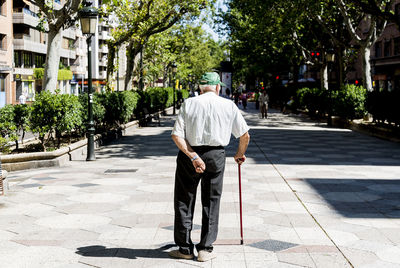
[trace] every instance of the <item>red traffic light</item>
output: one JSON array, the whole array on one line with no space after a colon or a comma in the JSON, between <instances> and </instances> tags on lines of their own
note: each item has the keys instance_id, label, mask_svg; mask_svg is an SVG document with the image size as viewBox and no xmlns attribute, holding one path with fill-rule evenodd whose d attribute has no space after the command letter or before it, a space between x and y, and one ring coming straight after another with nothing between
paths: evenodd
<instances>
[{"instance_id":1,"label":"red traffic light","mask_svg":"<svg viewBox=\"0 0 400 268\"><path fill-rule=\"evenodd\" d=\"M319 57L320 55L320 53L318 52L316 52L316 56Z\"/></svg>"},{"instance_id":2,"label":"red traffic light","mask_svg":"<svg viewBox=\"0 0 400 268\"><path fill-rule=\"evenodd\" d=\"M315 53L313 52L311 52L311 56L315 56Z\"/></svg>"},{"instance_id":3,"label":"red traffic light","mask_svg":"<svg viewBox=\"0 0 400 268\"><path fill-rule=\"evenodd\" d=\"M359 81L357 80L355 80L355 84L358 85L359 83Z\"/></svg>"},{"instance_id":4,"label":"red traffic light","mask_svg":"<svg viewBox=\"0 0 400 268\"><path fill-rule=\"evenodd\" d=\"M276 80L279 80L280 77L278 76L276 76Z\"/></svg>"}]
</instances>

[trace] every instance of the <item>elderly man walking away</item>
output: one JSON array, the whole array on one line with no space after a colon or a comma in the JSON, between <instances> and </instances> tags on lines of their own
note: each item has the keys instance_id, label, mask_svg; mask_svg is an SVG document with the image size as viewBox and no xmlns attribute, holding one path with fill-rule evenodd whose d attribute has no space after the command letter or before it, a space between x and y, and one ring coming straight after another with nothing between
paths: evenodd
<instances>
[{"instance_id":1,"label":"elderly man walking away","mask_svg":"<svg viewBox=\"0 0 400 268\"><path fill-rule=\"evenodd\" d=\"M231 134L240 139L239 145L234 158L238 164L242 164L246 159L245 154L250 138L248 132L249 128L236 105L231 101L219 96L221 82L218 74L214 72L204 73L199 82L201 92L200 96L188 99L183 103L176 120L172 134L172 138L179 149L175 178L174 201L175 214L174 235L175 242L180 249L168 252L171 257L183 259L194 259L194 245L191 239L191 235L197 186L201 180L202 217L201 240L196 246L198 254L197 260L201 262L211 260L217 256L213 252L213 244L217 239L220 202L222 191L225 162L225 152L224 147L229 144Z\"/></svg>"}]
</instances>

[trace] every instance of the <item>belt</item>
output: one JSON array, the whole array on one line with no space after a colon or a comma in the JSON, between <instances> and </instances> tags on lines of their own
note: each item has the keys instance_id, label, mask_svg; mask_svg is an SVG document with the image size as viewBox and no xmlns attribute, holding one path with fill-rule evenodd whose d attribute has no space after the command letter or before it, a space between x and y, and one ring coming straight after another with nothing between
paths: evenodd
<instances>
[{"instance_id":1,"label":"belt","mask_svg":"<svg viewBox=\"0 0 400 268\"><path fill-rule=\"evenodd\" d=\"M190 146L192 147L194 151L199 152L204 152L212 150L222 150L220 149L224 150L225 149L224 146Z\"/></svg>"}]
</instances>

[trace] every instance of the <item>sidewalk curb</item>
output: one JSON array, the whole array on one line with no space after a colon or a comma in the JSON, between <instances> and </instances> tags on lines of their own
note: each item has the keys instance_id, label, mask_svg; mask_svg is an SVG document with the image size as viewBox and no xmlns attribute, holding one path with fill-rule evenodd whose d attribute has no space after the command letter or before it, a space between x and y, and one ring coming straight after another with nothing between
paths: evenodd
<instances>
[{"instance_id":1,"label":"sidewalk curb","mask_svg":"<svg viewBox=\"0 0 400 268\"><path fill-rule=\"evenodd\" d=\"M51 152L41 152L27 153L12 155L4 155L0 156L2 164L2 168L8 172L21 170L51 167L59 167L64 165L70 161L83 160L86 158L87 144L87 139L83 139L70 145ZM123 125L118 129L101 134L97 134L94 138L95 142L95 148L98 148L107 142L117 139L124 135L129 130L137 127L139 122L140 121L136 120Z\"/></svg>"}]
</instances>

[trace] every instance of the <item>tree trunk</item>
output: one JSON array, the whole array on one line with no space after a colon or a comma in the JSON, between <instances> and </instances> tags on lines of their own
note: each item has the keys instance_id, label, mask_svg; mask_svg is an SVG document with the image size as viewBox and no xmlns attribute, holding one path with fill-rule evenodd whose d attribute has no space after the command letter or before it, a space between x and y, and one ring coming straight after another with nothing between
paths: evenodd
<instances>
[{"instance_id":1,"label":"tree trunk","mask_svg":"<svg viewBox=\"0 0 400 268\"><path fill-rule=\"evenodd\" d=\"M321 88L327 90L329 89L328 84L328 67L326 63L323 63L321 66L320 77L321 75Z\"/></svg>"},{"instance_id":2,"label":"tree trunk","mask_svg":"<svg viewBox=\"0 0 400 268\"><path fill-rule=\"evenodd\" d=\"M360 50L362 58L363 76L363 85L368 91L372 91L372 84L371 71L370 58L370 54L371 46L367 45L369 46L363 47L362 46Z\"/></svg>"},{"instance_id":3,"label":"tree trunk","mask_svg":"<svg viewBox=\"0 0 400 268\"><path fill-rule=\"evenodd\" d=\"M344 72L345 74L344 67L344 58L343 60L344 54L344 48L343 50L341 46L337 51L338 55L338 74L338 82L339 90L343 88L344 86Z\"/></svg>"},{"instance_id":4,"label":"tree trunk","mask_svg":"<svg viewBox=\"0 0 400 268\"><path fill-rule=\"evenodd\" d=\"M108 51L107 71L107 75L106 79L108 84L110 84L111 83L110 79L114 72L114 65L115 53L116 51L115 46L109 43L107 44L109 53ZM117 68L119 68L118 63L117 64Z\"/></svg>"},{"instance_id":5,"label":"tree trunk","mask_svg":"<svg viewBox=\"0 0 400 268\"><path fill-rule=\"evenodd\" d=\"M132 54L134 54L133 44L134 43L130 42L127 47L126 51L127 57L127 65L125 77L124 89L125 91L128 90L131 85L131 82L134 65L134 61L135 57L133 56L132 58Z\"/></svg>"},{"instance_id":6,"label":"tree trunk","mask_svg":"<svg viewBox=\"0 0 400 268\"><path fill-rule=\"evenodd\" d=\"M134 70L135 70L137 65L137 61L136 59L142 47L141 45L134 42L130 42L127 48L127 66L125 80L125 89L123 90L129 90L133 88L133 86L132 82Z\"/></svg>"},{"instance_id":7,"label":"tree trunk","mask_svg":"<svg viewBox=\"0 0 400 268\"><path fill-rule=\"evenodd\" d=\"M58 73L60 58L61 40L61 31L57 31L54 27L50 27L48 35L48 41L47 50L46 61L43 80L43 89L47 91L53 92L57 89Z\"/></svg>"}]
</instances>

